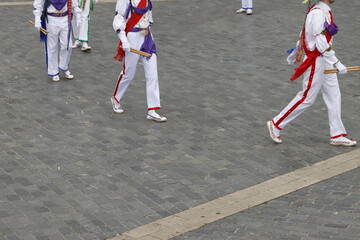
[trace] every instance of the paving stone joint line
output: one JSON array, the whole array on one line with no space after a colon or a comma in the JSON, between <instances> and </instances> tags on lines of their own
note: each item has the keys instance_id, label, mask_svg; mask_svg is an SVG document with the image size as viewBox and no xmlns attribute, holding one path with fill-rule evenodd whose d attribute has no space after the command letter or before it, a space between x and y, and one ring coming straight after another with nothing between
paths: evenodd
<instances>
[{"instance_id":1,"label":"paving stone joint line","mask_svg":"<svg viewBox=\"0 0 360 240\"><path fill-rule=\"evenodd\" d=\"M123 233L108 240L144 240L159 239L164 240L172 238L232 215L253 207L257 206L301 189L360 167L360 149L359 149L329 159L288 173L239 191L189 209L184 211L150 223Z\"/></svg>"}]
</instances>

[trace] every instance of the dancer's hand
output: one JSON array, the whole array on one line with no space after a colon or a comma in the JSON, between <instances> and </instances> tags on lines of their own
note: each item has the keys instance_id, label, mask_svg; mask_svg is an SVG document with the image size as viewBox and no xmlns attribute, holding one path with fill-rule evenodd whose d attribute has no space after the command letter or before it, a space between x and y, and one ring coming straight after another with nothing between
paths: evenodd
<instances>
[{"instance_id":1,"label":"dancer's hand","mask_svg":"<svg viewBox=\"0 0 360 240\"><path fill-rule=\"evenodd\" d=\"M34 25L37 30L40 30L41 26L41 20L40 16L35 16L35 25Z\"/></svg>"},{"instance_id":2,"label":"dancer's hand","mask_svg":"<svg viewBox=\"0 0 360 240\"><path fill-rule=\"evenodd\" d=\"M131 45L130 44L127 37L126 36L124 31L120 31L120 33L118 33L118 36L122 43L122 47L125 52L130 52Z\"/></svg>"},{"instance_id":3,"label":"dancer's hand","mask_svg":"<svg viewBox=\"0 0 360 240\"><path fill-rule=\"evenodd\" d=\"M339 60L335 65L338 70L339 70L339 74L345 74L347 73L347 69Z\"/></svg>"}]
</instances>

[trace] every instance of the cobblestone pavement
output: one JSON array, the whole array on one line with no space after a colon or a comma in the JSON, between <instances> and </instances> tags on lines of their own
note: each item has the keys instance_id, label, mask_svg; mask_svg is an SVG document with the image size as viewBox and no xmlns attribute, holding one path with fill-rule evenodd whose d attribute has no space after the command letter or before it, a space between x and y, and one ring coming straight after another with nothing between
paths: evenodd
<instances>
[{"instance_id":1,"label":"cobblestone pavement","mask_svg":"<svg viewBox=\"0 0 360 240\"><path fill-rule=\"evenodd\" d=\"M86 54L74 49L71 65L75 80L54 83L46 75L42 45L35 30L26 20L33 19L32 6L0 6L3 28L0 34L1 47L0 88L0 239L90 239L105 239L120 233L294 170L352 150L330 147L326 109L320 96L312 108L292 123L283 133L284 143L276 146L269 140L265 123L284 107L300 89L301 81L292 82L288 80L294 70L285 63L286 50L294 46L306 8L297 1L283 1L279 0L255 2L254 15L250 16L235 14L242 1L196 0L153 2L155 22L153 30L157 44L160 85L163 109L161 113L168 117L169 122L157 124L146 120L145 85L141 66L123 101L125 113L121 115L114 114L109 100L122 65L112 59L118 40L112 29L112 20L115 3L98 4L91 16L91 54ZM219 229L227 229L228 239L245 238L255 232L254 239L266 239L273 232L272 238L283 237L284 231L294 232L294 237L349 239L359 233L359 226L355 221L359 211L357 170L223 220L198 231L208 231L210 235L187 235L180 238L205 239L224 239ZM360 65L356 52L359 36L359 0L347 0L334 4L334 15L341 30L336 37L334 47L340 60L347 66ZM359 73L351 73L340 77L343 107L343 121L351 137L359 138L358 113L360 98ZM332 196L325 199L322 194Z\"/></svg>"},{"instance_id":2,"label":"cobblestone pavement","mask_svg":"<svg viewBox=\"0 0 360 240\"><path fill-rule=\"evenodd\" d=\"M359 239L360 233L360 170L358 169L325 181L262 205L234 215L223 220L208 225L184 235L172 239L172 240L193 239L199 240L222 239L227 240L244 239L248 240L271 239L275 240L284 239L300 240L331 239L342 240Z\"/></svg>"}]
</instances>

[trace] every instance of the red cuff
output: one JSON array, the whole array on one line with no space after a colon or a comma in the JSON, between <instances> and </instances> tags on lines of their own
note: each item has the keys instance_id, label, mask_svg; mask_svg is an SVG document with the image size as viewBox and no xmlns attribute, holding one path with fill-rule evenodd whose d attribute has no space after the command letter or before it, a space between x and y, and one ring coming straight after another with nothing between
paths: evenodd
<instances>
[{"instance_id":1,"label":"red cuff","mask_svg":"<svg viewBox=\"0 0 360 240\"><path fill-rule=\"evenodd\" d=\"M337 135L330 138L333 139L335 139L339 137L345 137L349 135L347 134L339 134L341 135Z\"/></svg>"},{"instance_id":2,"label":"red cuff","mask_svg":"<svg viewBox=\"0 0 360 240\"><path fill-rule=\"evenodd\" d=\"M272 121L273 125L279 130L282 130L282 128L278 127L275 123L273 119Z\"/></svg>"},{"instance_id":3,"label":"red cuff","mask_svg":"<svg viewBox=\"0 0 360 240\"><path fill-rule=\"evenodd\" d=\"M148 108L148 111L153 110L157 110L162 108L160 107L155 107L153 108Z\"/></svg>"}]
</instances>

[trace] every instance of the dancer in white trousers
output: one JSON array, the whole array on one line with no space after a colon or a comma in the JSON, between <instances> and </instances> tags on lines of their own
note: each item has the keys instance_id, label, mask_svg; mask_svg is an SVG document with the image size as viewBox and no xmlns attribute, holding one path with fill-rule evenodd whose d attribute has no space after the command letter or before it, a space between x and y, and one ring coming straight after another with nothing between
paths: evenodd
<instances>
[{"instance_id":1,"label":"dancer in white trousers","mask_svg":"<svg viewBox=\"0 0 360 240\"><path fill-rule=\"evenodd\" d=\"M240 13L246 13L248 15L252 15L253 13L253 0L242 0L242 7L235 12Z\"/></svg>"},{"instance_id":2,"label":"dancer in white trousers","mask_svg":"<svg viewBox=\"0 0 360 240\"><path fill-rule=\"evenodd\" d=\"M79 0L79 6L82 10L82 15L85 20L78 26L75 23L72 29L73 31L73 37L75 40L72 46L72 48L76 48L81 47L82 52L90 52L92 48L88 45L89 40L90 36L90 11L93 11L94 7L94 3L98 3L99 0Z\"/></svg>"},{"instance_id":3,"label":"dancer in white trousers","mask_svg":"<svg viewBox=\"0 0 360 240\"><path fill-rule=\"evenodd\" d=\"M275 143L283 143L279 133L284 127L312 105L321 90L324 101L327 107L330 129L330 145L341 146L354 146L358 143L355 140L346 138L347 133L341 119L341 96L337 76L335 73L331 74L324 74L325 69L333 68L334 64L338 69L340 74L348 73L346 67L336 58L335 53L332 49L332 37L337 33L338 29L334 21L331 11L330 6L336 0L320 0L315 4L307 9L308 11L304 27L300 35L296 50L291 53L288 58L289 64L293 64L296 60L297 55L303 50L306 54L305 59L296 71L291 80L294 80L304 73L303 84L303 90L298 93L295 97L280 113L267 123L270 136Z\"/></svg>"},{"instance_id":4,"label":"dancer in white trousers","mask_svg":"<svg viewBox=\"0 0 360 240\"><path fill-rule=\"evenodd\" d=\"M41 26L49 32L47 35L41 33L41 41L43 41L45 45L45 51L48 75L52 76L52 80L56 82L60 80L59 75L59 70L65 73L65 77L68 79L73 79L74 77L69 70L69 64L71 53L71 46L72 42L70 36L72 15L75 14L78 23L82 22L81 15L81 10L78 6L78 0L35 0L33 4L34 8L33 13L35 17L35 28L40 29ZM59 43L60 45L60 52L59 49Z\"/></svg>"},{"instance_id":5,"label":"dancer in white trousers","mask_svg":"<svg viewBox=\"0 0 360 240\"><path fill-rule=\"evenodd\" d=\"M159 122L163 122L167 120L167 118L158 114L156 110L161 109L160 100L160 96L158 78L156 48L149 25L153 23L151 10L152 8L151 0L117 0L116 9L116 14L113 23L113 27L120 39L120 43L118 47L118 53L115 59L123 62L123 69L119 76L115 86L115 89L111 100L114 112L119 113L123 113L123 109L120 103L128 87L135 75L138 61L141 60L144 68L146 83L146 88L147 106L148 112L147 119ZM130 52L130 47L153 55L149 58Z\"/></svg>"}]
</instances>

